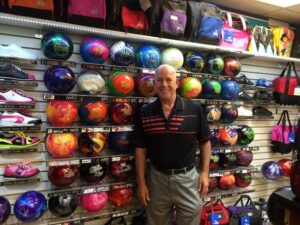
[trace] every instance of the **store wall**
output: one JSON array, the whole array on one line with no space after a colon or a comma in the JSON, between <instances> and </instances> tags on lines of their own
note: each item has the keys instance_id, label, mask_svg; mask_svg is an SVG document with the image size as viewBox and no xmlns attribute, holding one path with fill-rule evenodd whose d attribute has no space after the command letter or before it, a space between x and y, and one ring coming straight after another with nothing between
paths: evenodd
<instances>
[{"instance_id":1,"label":"store wall","mask_svg":"<svg viewBox=\"0 0 300 225\"><path fill-rule=\"evenodd\" d=\"M259 150L254 152L254 160L252 164L260 170L261 165L266 161L271 160L277 161L282 158L291 158L291 154L285 155L271 152L270 146L271 130L279 118L282 110L288 109L293 123L295 124L299 111L297 107L285 106L284 107L276 104L263 105L273 112L275 118L271 119L258 119L254 120L248 119L238 119L233 125L249 125L255 130L255 139L251 146L259 146ZM51 190L55 190L55 188L48 180L47 173L48 169L47 162L50 159L44 145L40 145L40 152L35 153L3 154L0 155L0 179L2 179L5 164L30 160L36 166L41 170L41 182L28 184L20 184L0 186L0 193L8 198L12 204L19 195L24 192L30 190L40 191L46 195ZM7 45L14 43L27 49L27 50L36 54L43 59L44 57L40 50L40 43L41 39L36 37L50 30L31 29L23 27L19 27L0 24L0 44ZM45 70L49 66L39 64L35 65L18 64L23 70L34 73L38 82L38 87L23 88L27 94L33 96L38 100L34 110L30 110L33 116L39 117L44 121L42 131L33 132L28 134L34 136L38 136L43 140L45 136L45 127L50 126L46 121L45 108L47 105L47 101L43 99L43 93L49 93L43 82L43 75ZM264 78L270 81L278 77L285 63L283 63L252 58L242 58L242 72L254 81L259 78ZM278 181L271 182L263 179L260 173L256 173L255 178L250 187L255 188L255 192L249 194L256 200L261 197L266 198L278 187L289 183L288 178L282 178ZM63 31L66 34L71 38L74 44L74 52L69 61L82 62L79 52L79 44L83 38L90 35L83 33L73 34ZM32 224L47 224L47 217L54 218L48 211L42 218L44 219ZM229 204L233 203L237 200L238 196L224 199L224 202ZM87 224L102 224L109 219L104 219L100 221L92 221ZM128 208L135 208L139 207L137 198ZM6 224L13 224L18 222L13 215ZM71 68L77 75L81 70L79 65L75 68ZM108 206L102 213L114 210L114 206ZM77 214L83 211L79 206L74 216L75 219ZM250 104L244 104L247 108L251 109L256 105ZM78 88L76 87L72 90L72 94L78 93ZM103 154L111 154L110 150L105 150ZM103 72L106 78L111 73L107 72ZM300 63L295 65L300 71ZM108 41L113 44L113 39ZM75 185L80 185L80 180ZM6 89L2 86L1 90ZM141 44L135 44L136 47ZM78 122L73 125L79 125ZM103 182L111 182L107 180Z\"/></svg>"}]
</instances>

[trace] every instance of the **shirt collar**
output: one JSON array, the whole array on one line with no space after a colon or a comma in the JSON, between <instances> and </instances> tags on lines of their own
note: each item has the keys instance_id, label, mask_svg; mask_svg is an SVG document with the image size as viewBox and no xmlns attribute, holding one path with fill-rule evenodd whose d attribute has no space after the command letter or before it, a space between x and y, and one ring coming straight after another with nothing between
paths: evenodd
<instances>
[{"instance_id":1,"label":"shirt collar","mask_svg":"<svg viewBox=\"0 0 300 225\"><path fill-rule=\"evenodd\" d=\"M176 98L174 106L172 110L172 111L176 110L174 111L180 111L184 110L184 101L182 97L178 95L176 95ZM156 107L155 107L157 111L162 111L161 102L159 98L157 98L157 100L155 102Z\"/></svg>"}]
</instances>

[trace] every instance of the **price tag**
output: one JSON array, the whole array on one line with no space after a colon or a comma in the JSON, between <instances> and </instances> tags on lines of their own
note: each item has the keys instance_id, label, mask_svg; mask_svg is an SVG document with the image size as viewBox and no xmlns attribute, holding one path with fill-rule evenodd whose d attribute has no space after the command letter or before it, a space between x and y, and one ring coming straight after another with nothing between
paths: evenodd
<instances>
[{"instance_id":1,"label":"price tag","mask_svg":"<svg viewBox=\"0 0 300 225\"><path fill-rule=\"evenodd\" d=\"M300 96L300 86L296 86L296 88L294 90L294 95L296 96Z\"/></svg>"}]
</instances>

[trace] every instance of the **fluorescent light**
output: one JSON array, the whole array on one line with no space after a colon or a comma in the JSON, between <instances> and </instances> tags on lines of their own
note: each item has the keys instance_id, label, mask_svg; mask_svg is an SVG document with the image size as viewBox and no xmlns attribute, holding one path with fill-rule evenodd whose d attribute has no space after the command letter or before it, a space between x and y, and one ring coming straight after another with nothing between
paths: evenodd
<instances>
[{"instance_id":1,"label":"fluorescent light","mask_svg":"<svg viewBox=\"0 0 300 225\"><path fill-rule=\"evenodd\" d=\"M284 8L299 4L300 4L300 0L256 0L267 4L268 4Z\"/></svg>"}]
</instances>

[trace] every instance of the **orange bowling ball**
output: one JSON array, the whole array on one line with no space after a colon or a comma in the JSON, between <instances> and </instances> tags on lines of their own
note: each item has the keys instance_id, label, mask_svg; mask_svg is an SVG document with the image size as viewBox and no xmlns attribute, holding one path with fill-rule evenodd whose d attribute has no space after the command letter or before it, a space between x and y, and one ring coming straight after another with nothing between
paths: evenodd
<instances>
[{"instance_id":1,"label":"orange bowling ball","mask_svg":"<svg viewBox=\"0 0 300 225\"><path fill-rule=\"evenodd\" d=\"M106 118L107 112L107 106L104 102L100 101L96 101L90 100L92 101L88 101L81 104L79 108L79 116L84 123L88 125L96 125L101 122Z\"/></svg>"},{"instance_id":2,"label":"orange bowling ball","mask_svg":"<svg viewBox=\"0 0 300 225\"><path fill-rule=\"evenodd\" d=\"M118 207L122 207L127 205L132 201L133 197L133 192L132 188L128 187L124 188L115 189L109 192L108 198L112 204L113 202L113 204Z\"/></svg>"},{"instance_id":3,"label":"orange bowling ball","mask_svg":"<svg viewBox=\"0 0 300 225\"><path fill-rule=\"evenodd\" d=\"M73 153L77 148L77 136L73 133L63 133L61 134L49 134L46 139L46 147L49 153L53 156L59 158L65 158L71 156Z\"/></svg>"},{"instance_id":4,"label":"orange bowling ball","mask_svg":"<svg viewBox=\"0 0 300 225\"><path fill-rule=\"evenodd\" d=\"M76 120L78 112L77 106L74 102L70 101L60 100L54 100L49 102L46 108L46 113L47 119L52 125L57 126L66 126L70 125Z\"/></svg>"}]
</instances>

